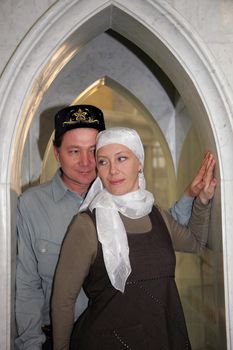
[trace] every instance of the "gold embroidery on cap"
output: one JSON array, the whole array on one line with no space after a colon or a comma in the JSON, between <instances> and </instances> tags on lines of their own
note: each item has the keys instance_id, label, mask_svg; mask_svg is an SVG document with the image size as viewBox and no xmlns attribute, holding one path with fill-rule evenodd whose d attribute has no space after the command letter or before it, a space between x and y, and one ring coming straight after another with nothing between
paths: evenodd
<instances>
[{"instance_id":1,"label":"gold embroidery on cap","mask_svg":"<svg viewBox=\"0 0 233 350\"><path fill-rule=\"evenodd\" d=\"M80 108L78 111L73 113L72 117L67 121L63 122L63 127L65 123L69 125L82 122L85 123L98 123L99 125L99 121L98 119L94 119L94 117L86 115L89 113L84 111L83 112Z\"/></svg>"}]
</instances>

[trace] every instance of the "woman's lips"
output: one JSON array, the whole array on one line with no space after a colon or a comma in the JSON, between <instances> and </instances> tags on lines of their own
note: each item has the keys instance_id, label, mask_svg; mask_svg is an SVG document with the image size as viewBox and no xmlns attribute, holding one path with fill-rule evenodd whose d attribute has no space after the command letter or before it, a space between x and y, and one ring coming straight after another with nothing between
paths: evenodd
<instances>
[{"instance_id":1,"label":"woman's lips","mask_svg":"<svg viewBox=\"0 0 233 350\"><path fill-rule=\"evenodd\" d=\"M114 185L113 186L121 184L124 182L124 179L120 179L118 180L111 180L109 181L110 185Z\"/></svg>"}]
</instances>

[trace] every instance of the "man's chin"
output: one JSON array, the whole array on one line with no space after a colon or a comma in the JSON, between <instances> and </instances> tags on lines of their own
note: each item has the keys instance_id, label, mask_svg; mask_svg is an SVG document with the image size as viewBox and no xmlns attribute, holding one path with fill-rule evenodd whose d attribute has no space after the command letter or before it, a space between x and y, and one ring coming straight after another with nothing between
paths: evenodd
<instances>
[{"instance_id":1,"label":"man's chin","mask_svg":"<svg viewBox=\"0 0 233 350\"><path fill-rule=\"evenodd\" d=\"M81 177L83 178L78 180L80 181L76 181L79 182L81 184L88 186L88 187L92 184L96 177L92 177L84 176L85 177Z\"/></svg>"}]
</instances>

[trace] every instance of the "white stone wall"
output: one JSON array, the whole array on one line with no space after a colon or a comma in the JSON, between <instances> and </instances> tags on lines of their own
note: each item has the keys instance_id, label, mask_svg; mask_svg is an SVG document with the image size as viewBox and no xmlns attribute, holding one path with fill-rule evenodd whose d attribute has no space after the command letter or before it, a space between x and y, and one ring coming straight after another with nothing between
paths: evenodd
<instances>
[{"instance_id":1,"label":"white stone wall","mask_svg":"<svg viewBox=\"0 0 233 350\"><path fill-rule=\"evenodd\" d=\"M230 0L205 0L201 1L183 0L168 0L167 2L187 21L188 21L193 29L199 36L212 53L216 61L216 65L221 69L229 85L233 88L233 75L232 64L233 44L232 40L233 30L232 24L233 16L233 2Z\"/></svg>"},{"instance_id":2,"label":"white stone wall","mask_svg":"<svg viewBox=\"0 0 233 350\"><path fill-rule=\"evenodd\" d=\"M11 1L5 0L1 0L0 3L0 58L1 56L0 65L0 72L2 71L15 50L22 40L27 33L38 19L41 15L42 16L51 5L57 1L53 0L42 0L38 1L34 0L21 0L19 1L15 0Z\"/></svg>"}]
</instances>

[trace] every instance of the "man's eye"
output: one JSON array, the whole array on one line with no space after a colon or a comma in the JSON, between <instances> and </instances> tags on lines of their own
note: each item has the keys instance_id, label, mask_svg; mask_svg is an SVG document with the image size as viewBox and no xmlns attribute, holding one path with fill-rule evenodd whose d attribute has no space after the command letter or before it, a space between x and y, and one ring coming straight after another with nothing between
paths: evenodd
<instances>
[{"instance_id":1,"label":"man's eye","mask_svg":"<svg viewBox=\"0 0 233 350\"><path fill-rule=\"evenodd\" d=\"M72 154L77 154L79 151L76 149L72 150L70 150L69 153Z\"/></svg>"},{"instance_id":2,"label":"man's eye","mask_svg":"<svg viewBox=\"0 0 233 350\"><path fill-rule=\"evenodd\" d=\"M96 147L91 147L90 149L89 147L89 152L93 154L95 154L96 149L94 148Z\"/></svg>"}]
</instances>

